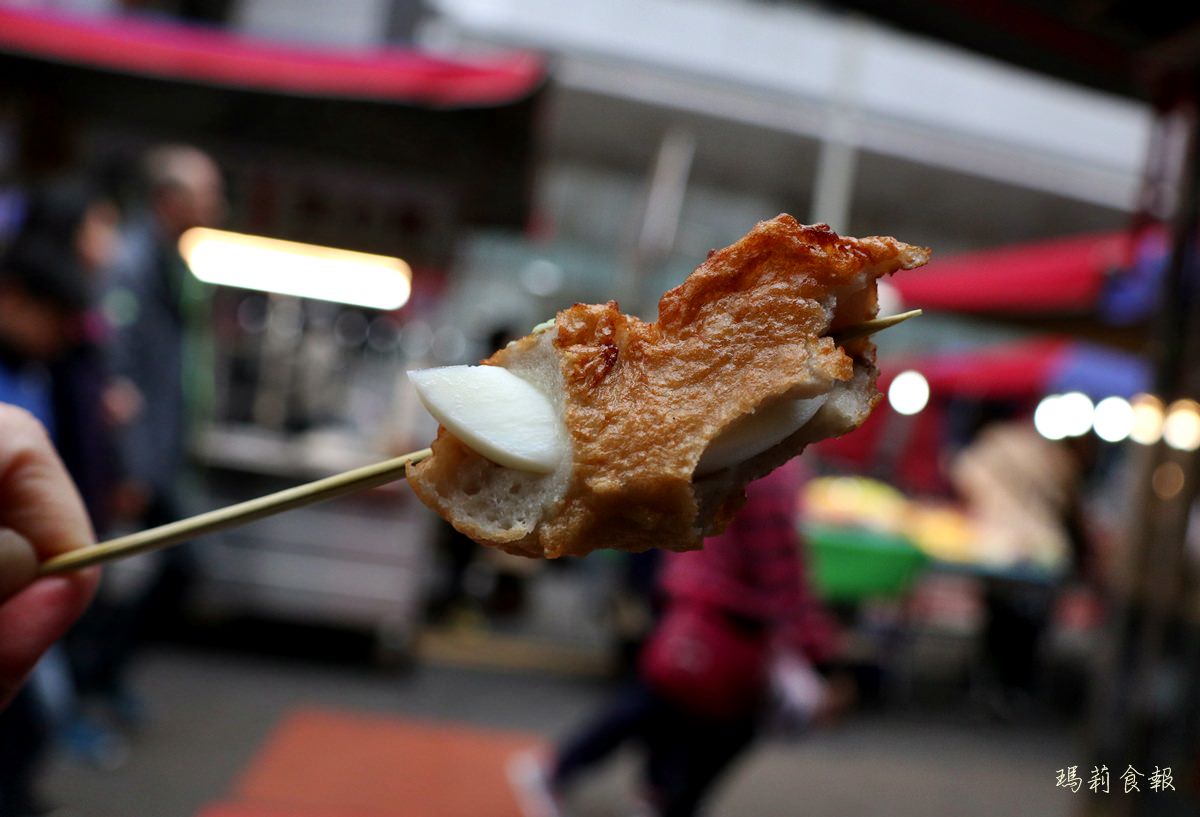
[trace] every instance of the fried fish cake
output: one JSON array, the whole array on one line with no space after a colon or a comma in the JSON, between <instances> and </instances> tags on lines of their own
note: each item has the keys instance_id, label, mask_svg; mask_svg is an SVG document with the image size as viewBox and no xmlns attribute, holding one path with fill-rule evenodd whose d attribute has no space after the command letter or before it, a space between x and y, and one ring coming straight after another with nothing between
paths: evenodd
<instances>
[{"instance_id":1,"label":"fried fish cake","mask_svg":"<svg viewBox=\"0 0 1200 817\"><path fill-rule=\"evenodd\" d=\"M848 432L861 424L878 400L873 342L864 337L838 345L829 333L875 317L878 277L925 264L930 251L885 237L853 238L839 236L826 225L805 226L786 214L760 223L733 245L713 252L684 282L661 297L657 322L646 322L620 312L616 303L574 306L559 313L550 327L515 341L481 363L503 367L532 384L547 397L565 425L568 449L550 474L521 471L487 460L441 426L430 457L409 469L409 483L424 502L477 542L527 556L583 555L599 547L635 551L656 547L680 550L699 548L704 537L720 532L744 501L744 486L800 453L808 443ZM756 423L769 416L804 418L795 429L774 423L769 445L755 445ZM723 449L714 466L712 452Z\"/></svg>"}]
</instances>

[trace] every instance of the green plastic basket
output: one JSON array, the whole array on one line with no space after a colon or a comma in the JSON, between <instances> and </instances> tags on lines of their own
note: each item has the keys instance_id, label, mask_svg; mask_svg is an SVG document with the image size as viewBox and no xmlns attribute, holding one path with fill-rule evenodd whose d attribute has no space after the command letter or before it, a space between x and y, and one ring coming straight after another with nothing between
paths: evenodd
<instances>
[{"instance_id":1,"label":"green plastic basket","mask_svg":"<svg viewBox=\"0 0 1200 817\"><path fill-rule=\"evenodd\" d=\"M904 595L918 577L929 560L904 537L855 528L810 524L804 531L809 550L811 580L817 593L824 599L835 601L853 601L869 598L891 598Z\"/></svg>"}]
</instances>

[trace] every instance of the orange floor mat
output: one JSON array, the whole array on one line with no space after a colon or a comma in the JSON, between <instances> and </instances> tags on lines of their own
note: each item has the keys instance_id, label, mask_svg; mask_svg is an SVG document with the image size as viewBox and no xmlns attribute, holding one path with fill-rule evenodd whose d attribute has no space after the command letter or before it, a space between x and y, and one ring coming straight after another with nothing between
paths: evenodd
<instances>
[{"instance_id":1,"label":"orange floor mat","mask_svg":"<svg viewBox=\"0 0 1200 817\"><path fill-rule=\"evenodd\" d=\"M251 764L235 791L235 804L202 817L519 817L520 813L507 782L505 767L512 754L540 745L540 739L533 735L360 713L344 713L322 710L299 710L288 716L277 728Z\"/></svg>"},{"instance_id":2,"label":"orange floor mat","mask_svg":"<svg viewBox=\"0 0 1200 817\"><path fill-rule=\"evenodd\" d=\"M196 817L387 817L383 815L370 815L360 812L316 808L316 809L298 806L268 806L244 803L224 803L208 806L198 813Z\"/></svg>"}]
</instances>

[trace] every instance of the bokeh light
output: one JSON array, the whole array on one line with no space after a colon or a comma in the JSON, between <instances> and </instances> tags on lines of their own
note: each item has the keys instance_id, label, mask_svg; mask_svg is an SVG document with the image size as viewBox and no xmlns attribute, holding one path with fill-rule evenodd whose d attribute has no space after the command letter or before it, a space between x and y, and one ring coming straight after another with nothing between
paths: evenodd
<instances>
[{"instance_id":1,"label":"bokeh light","mask_svg":"<svg viewBox=\"0 0 1200 817\"><path fill-rule=\"evenodd\" d=\"M1039 402L1034 414L1034 425L1039 434L1047 439L1054 440L1060 440L1067 436L1065 417L1061 407L1062 396L1058 395L1048 395Z\"/></svg>"},{"instance_id":2,"label":"bokeh light","mask_svg":"<svg viewBox=\"0 0 1200 817\"><path fill-rule=\"evenodd\" d=\"M1178 450L1193 451L1200 447L1200 404L1191 399L1181 399L1172 403L1167 412L1162 428L1162 436L1167 445Z\"/></svg>"},{"instance_id":3,"label":"bokeh light","mask_svg":"<svg viewBox=\"0 0 1200 817\"><path fill-rule=\"evenodd\" d=\"M1177 496L1184 487L1185 479L1185 474L1182 468L1178 463L1170 461L1161 463L1155 468L1151 478L1151 485L1156 495L1163 500L1169 500Z\"/></svg>"},{"instance_id":4,"label":"bokeh light","mask_svg":"<svg viewBox=\"0 0 1200 817\"><path fill-rule=\"evenodd\" d=\"M930 394L929 384L924 376L915 370L906 370L895 377L888 390L888 401L892 408L901 415L915 415L925 408L928 402Z\"/></svg>"},{"instance_id":5,"label":"bokeh light","mask_svg":"<svg viewBox=\"0 0 1200 817\"><path fill-rule=\"evenodd\" d=\"M1094 405L1091 399L1084 393L1076 391L1062 395L1058 404L1059 410L1062 414L1062 419L1065 436L1076 437L1086 434L1091 430L1093 424L1094 410Z\"/></svg>"},{"instance_id":6,"label":"bokeh light","mask_svg":"<svg viewBox=\"0 0 1200 817\"><path fill-rule=\"evenodd\" d=\"M1118 396L1111 396L1100 401L1095 408L1093 418L1093 428L1097 436L1104 441L1114 443L1122 441L1129 437L1134 425L1134 411L1128 400Z\"/></svg>"},{"instance_id":7,"label":"bokeh light","mask_svg":"<svg viewBox=\"0 0 1200 817\"><path fill-rule=\"evenodd\" d=\"M1129 437L1136 442L1143 445L1153 445L1161 438L1163 429L1163 409L1162 402L1155 396L1148 394L1138 394L1133 397L1131 404L1133 411L1133 425Z\"/></svg>"}]
</instances>

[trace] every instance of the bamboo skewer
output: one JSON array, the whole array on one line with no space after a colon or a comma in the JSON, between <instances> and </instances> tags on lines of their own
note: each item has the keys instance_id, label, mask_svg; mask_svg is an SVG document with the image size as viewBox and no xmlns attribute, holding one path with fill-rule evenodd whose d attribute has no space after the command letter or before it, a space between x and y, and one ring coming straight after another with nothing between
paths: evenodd
<instances>
[{"instance_id":1,"label":"bamboo skewer","mask_svg":"<svg viewBox=\"0 0 1200 817\"><path fill-rule=\"evenodd\" d=\"M407 466L431 455L431 450L427 448L392 459L363 467L247 501L59 555L41 564L39 575L46 576L69 572L162 548L299 507L386 484L403 478ZM839 343L869 335L921 314L920 309L868 321L841 329L830 334Z\"/></svg>"},{"instance_id":2,"label":"bamboo skewer","mask_svg":"<svg viewBox=\"0 0 1200 817\"><path fill-rule=\"evenodd\" d=\"M404 476L406 467L429 456L432 452L426 448L396 458L355 469L333 476L181 520L59 555L41 564L39 575L48 576L76 570L180 543L202 535L226 529L288 510L396 481Z\"/></svg>"},{"instance_id":3,"label":"bamboo skewer","mask_svg":"<svg viewBox=\"0 0 1200 817\"><path fill-rule=\"evenodd\" d=\"M922 314L922 310L916 309L909 311L871 320L845 327L830 333L835 342L840 343L867 336L896 325L911 318Z\"/></svg>"}]
</instances>

